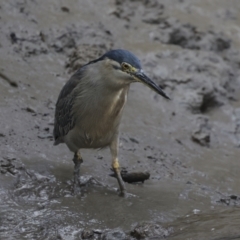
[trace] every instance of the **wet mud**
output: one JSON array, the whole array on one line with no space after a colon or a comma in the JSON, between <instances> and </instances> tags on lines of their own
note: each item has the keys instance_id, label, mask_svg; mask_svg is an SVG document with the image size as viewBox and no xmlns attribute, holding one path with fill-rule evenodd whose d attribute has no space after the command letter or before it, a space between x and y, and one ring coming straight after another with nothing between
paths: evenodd
<instances>
[{"instance_id":1,"label":"wet mud","mask_svg":"<svg viewBox=\"0 0 240 240\"><path fill-rule=\"evenodd\" d=\"M51 0L46 4L36 0L32 1L11 0L0 3L0 117L1 121L0 140L0 239L151 239L240 239L240 192L239 163L240 131L240 43L239 32L240 20L239 16L240 6L238 0L197 0L171 1L167 0L133 1L108 0L74 1L62 2ZM60 90L73 72L88 61L98 57L106 51L115 48L123 48L133 51L140 59L144 69L168 94L172 100L166 101L141 84L133 84L130 89L128 101L121 124L120 147L120 162L125 175L129 194L127 198L118 197L117 180L109 175L112 174L109 150L84 150L81 173L82 193L76 196L71 195L73 170L72 155L64 144L54 148L52 135L55 104Z\"/></svg>"}]
</instances>

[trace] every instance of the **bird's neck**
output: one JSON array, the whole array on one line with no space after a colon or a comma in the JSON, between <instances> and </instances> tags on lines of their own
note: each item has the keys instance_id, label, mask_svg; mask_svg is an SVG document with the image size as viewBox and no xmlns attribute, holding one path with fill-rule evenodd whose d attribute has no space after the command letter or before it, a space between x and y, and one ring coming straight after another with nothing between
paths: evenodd
<instances>
[{"instance_id":1,"label":"bird's neck","mask_svg":"<svg viewBox=\"0 0 240 240\"><path fill-rule=\"evenodd\" d=\"M116 116L121 112L127 100L128 90L129 90L129 86L124 87L126 88L121 88L121 89L115 92L115 94L112 94L111 98L109 95L109 99L105 100L109 103L108 112L110 114L112 114Z\"/></svg>"}]
</instances>

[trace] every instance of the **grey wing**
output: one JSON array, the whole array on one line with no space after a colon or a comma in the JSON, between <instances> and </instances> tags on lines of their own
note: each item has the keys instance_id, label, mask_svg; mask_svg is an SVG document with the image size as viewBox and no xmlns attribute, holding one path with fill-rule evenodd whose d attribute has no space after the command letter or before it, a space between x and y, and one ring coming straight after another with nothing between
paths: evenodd
<instances>
[{"instance_id":1,"label":"grey wing","mask_svg":"<svg viewBox=\"0 0 240 240\"><path fill-rule=\"evenodd\" d=\"M56 145L62 142L63 142L63 137L74 127L75 123L75 119L72 113L72 109L74 101L76 94L74 90L83 77L84 72L84 68L81 68L75 73L65 85L61 91L58 98L56 105L55 114L54 129L53 133L55 141L54 145Z\"/></svg>"}]
</instances>

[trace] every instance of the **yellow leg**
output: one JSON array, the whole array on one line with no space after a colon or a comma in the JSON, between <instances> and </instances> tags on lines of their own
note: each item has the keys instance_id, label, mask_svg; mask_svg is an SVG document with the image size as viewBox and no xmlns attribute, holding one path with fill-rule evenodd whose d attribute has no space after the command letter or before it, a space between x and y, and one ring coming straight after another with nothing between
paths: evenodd
<instances>
[{"instance_id":1,"label":"yellow leg","mask_svg":"<svg viewBox=\"0 0 240 240\"><path fill-rule=\"evenodd\" d=\"M120 192L122 196L125 196L126 194L126 190L125 185L122 179L120 171L120 167L118 159L118 136L116 136L114 140L112 142L110 146L111 153L112 155L112 167L116 175L118 183L120 188Z\"/></svg>"},{"instance_id":2,"label":"yellow leg","mask_svg":"<svg viewBox=\"0 0 240 240\"><path fill-rule=\"evenodd\" d=\"M113 159L112 165L113 169L119 169L120 167L119 162L117 158Z\"/></svg>"}]
</instances>

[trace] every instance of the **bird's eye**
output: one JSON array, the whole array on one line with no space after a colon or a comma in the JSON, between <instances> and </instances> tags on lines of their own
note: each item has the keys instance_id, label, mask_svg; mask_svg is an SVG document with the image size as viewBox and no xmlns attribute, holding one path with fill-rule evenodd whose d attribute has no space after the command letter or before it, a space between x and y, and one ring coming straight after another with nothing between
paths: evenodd
<instances>
[{"instance_id":1,"label":"bird's eye","mask_svg":"<svg viewBox=\"0 0 240 240\"><path fill-rule=\"evenodd\" d=\"M124 62L120 65L122 66L122 70L125 71L130 71L131 69L131 65L127 63Z\"/></svg>"}]
</instances>

